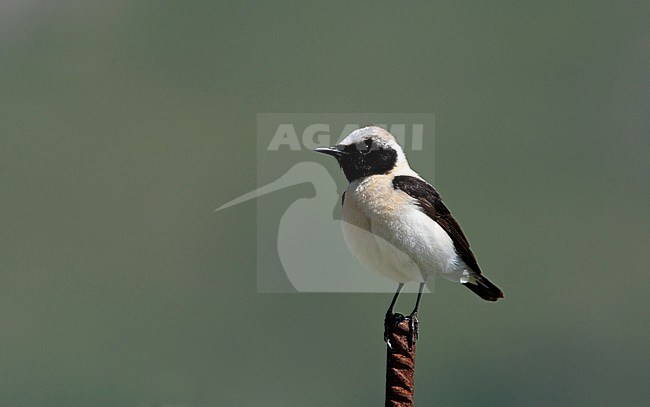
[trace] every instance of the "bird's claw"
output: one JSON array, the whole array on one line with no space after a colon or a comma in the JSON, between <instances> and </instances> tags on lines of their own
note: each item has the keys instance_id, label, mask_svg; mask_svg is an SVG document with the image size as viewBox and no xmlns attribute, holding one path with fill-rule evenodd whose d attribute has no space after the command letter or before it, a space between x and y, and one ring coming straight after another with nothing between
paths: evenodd
<instances>
[{"instance_id":1,"label":"bird's claw","mask_svg":"<svg viewBox=\"0 0 650 407\"><path fill-rule=\"evenodd\" d=\"M409 321L409 335L407 339L408 341L409 350L413 349L413 346L417 340L419 335L419 322L417 316L417 311L413 311L408 317Z\"/></svg>"},{"instance_id":2,"label":"bird's claw","mask_svg":"<svg viewBox=\"0 0 650 407\"><path fill-rule=\"evenodd\" d=\"M385 316L384 325L384 341L390 349L392 349L392 345L390 341L390 335L393 329L401 322L406 318L403 314L397 313L387 312Z\"/></svg>"},{"instance_id":3,"label":"bird's claw","mask_svg":"<svg viewBox=\"0 0 650 407\"><path fill-rule=\"evenodd\" d=\"M408 316L398 313L392 313L390 312L386 314L384 322L384 340L389 348L394 349L390 341L391 332L404 320L408 320L409 324L409 331L407 335L407 342L409 350L412 350L419 336L419 322L417 316L417 312L413 312Z\"/></svg>"}]
</instances>

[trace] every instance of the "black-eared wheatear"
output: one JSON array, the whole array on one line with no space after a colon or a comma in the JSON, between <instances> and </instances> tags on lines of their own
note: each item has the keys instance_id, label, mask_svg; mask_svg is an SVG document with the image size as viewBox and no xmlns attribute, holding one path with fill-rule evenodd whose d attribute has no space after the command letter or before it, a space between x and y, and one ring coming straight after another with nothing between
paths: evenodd
<instances>
[{"instance_id":1,"label":"black-eared wheatear","mask_svg":"<svg viewBox=\"0 0 650 407\"><path fill-rule=\"evenodd\" d=\"M503 297L503 292L483 276L468 241L461 228L445 205L436 189L410 168L404 153L394 137L384 129L375 125L357 129L335 146L315 150L335 157L342 169L349 184L342 197L342 226L344 239L350 250L366 268L399 283L386 315L385 324L385 340L391 324L405 317L400 314L393 314L393 308L404 283L417 281L420 285L415 307L409 316L411 323L411 344L417 338L417 314L424 285L427 278L436 274L463 285L485 300L494 301Z\"/></svg>"}]
</instances>

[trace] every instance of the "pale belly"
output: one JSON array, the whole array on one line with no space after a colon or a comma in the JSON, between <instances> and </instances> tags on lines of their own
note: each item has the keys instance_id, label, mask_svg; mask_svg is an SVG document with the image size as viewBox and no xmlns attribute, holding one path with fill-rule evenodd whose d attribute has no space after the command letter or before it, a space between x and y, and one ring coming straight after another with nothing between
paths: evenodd
<instances>
[{"instance_id":1,"label":"pale belly","mask_svg":"<svg viewBox=\"0 0 650 407\"><path fill-rule=\"evenodd\" d=\"M417 265L409 255L373 231L370 219L355 211L344 211L342 222L342 229L345 242L352 253L370 271L375 272L394 281L399 282L417 281L422 282L425 278Z\"/></svg>"}]
</instances>

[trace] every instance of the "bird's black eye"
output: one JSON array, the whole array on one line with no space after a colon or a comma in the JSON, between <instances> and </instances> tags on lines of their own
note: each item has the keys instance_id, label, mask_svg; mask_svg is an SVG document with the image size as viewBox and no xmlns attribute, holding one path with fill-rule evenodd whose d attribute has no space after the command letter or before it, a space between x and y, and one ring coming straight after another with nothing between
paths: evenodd
<instances>
[{"instance_id":1,"label":"bird's black eye","mask_svg":"<svg viewBox=\"0 0 650 407\"><path fill-rule=\"evenodd\" d=\"M357 143L357 149L360 153L364 155L369 153L373 148L373 144L371 139L367 139L362 142Z\"/></svg>"}]
</instances>

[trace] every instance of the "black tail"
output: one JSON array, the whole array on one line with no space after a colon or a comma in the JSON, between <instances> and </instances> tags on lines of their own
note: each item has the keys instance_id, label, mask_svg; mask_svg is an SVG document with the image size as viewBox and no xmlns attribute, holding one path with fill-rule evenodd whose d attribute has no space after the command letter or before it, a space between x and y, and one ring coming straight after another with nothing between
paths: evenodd
<instances>
[{"instance_id":1,"label":"black tail","mask_svg":"<svg viewBox=\"0 0 650 407\"><path fill-rule=\"evenodd\" d=\"M464 283L463 284L472 291L483 299L489 301L495 301L499 299L504 297L503 292L486 278L481 275L476 275L472 276L474 281L470 282Z\"/></svg>"}]
</instances>

